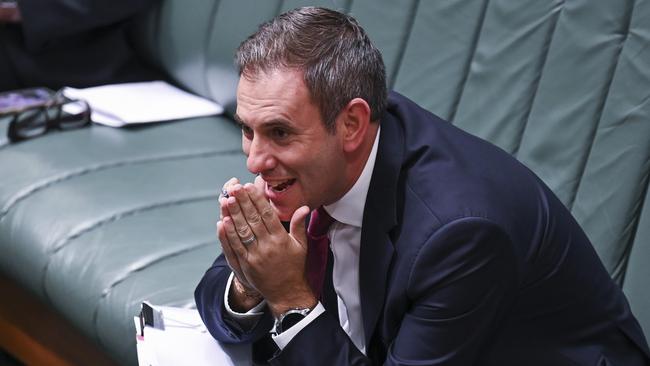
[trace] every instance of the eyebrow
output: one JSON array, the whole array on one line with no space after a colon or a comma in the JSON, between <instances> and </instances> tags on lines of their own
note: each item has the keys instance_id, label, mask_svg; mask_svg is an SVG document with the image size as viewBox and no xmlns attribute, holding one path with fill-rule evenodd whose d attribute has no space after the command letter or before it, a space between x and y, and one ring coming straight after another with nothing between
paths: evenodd
<instances>
[{"instance_id":1,"label":"eyebrow","mask_svg":"<svg viewBox=\"0 0 650 366\"><path fill-rule=\"evenodd\" d=\"M294 131L295 127L288 121L284 119L274 119L267 121L263 122L261 128L268 129L276 127L282 127ZM234 121L241 126L249 126L239 115L235 113L233 116Z\"/></svg>"},{"instance_id":2,"label":"eyebrow","mask_svg":"<svg viewBox=\"0 0 650 366\"><path fill-rule=\"evenodd\" d=\"M241 125L244 124L245 124L241 118L239 117L237 113L236 112L233 116L234 121Z\"/></svg>"}]
</instances>

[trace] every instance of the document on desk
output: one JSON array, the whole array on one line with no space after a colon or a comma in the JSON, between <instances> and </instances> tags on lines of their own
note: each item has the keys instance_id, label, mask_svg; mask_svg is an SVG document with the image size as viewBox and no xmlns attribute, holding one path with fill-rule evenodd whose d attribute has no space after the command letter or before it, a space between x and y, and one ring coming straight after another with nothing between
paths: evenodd
<instances>
[{"instance_id":1,"label":"document on desk","mask_svg":"<svg viewBox=\"0 0 650 366\"><path fill-rule=\"evenodd\" d=\"M221 344L212 337L205 327L196 309L190 309L160 306L164 321L164 330L145 325L142 337L140 326L140 317L134 317L136 332L138 360L140 366L209 365L252 365L251 347L249 344L243 345Z\"/></svg>"},{"instance_id":2,"label":"document on desk","mask_svg":"<svg viewBox=\"0 0 650 366\"><path fill-rule=\"evenodd\" d=\"M127 125L166 121L195 117L223 114L223 107L218 103L182 90L164 81L151 81L106 85L81 89L69 88L64 88L64 95L71 99L81 99L86 101L91 109L91 118L93 122L115 127L121 127ZM74 105L66 105L63 110L70 113L74 113Z\"/></svg>"}]
</instances>

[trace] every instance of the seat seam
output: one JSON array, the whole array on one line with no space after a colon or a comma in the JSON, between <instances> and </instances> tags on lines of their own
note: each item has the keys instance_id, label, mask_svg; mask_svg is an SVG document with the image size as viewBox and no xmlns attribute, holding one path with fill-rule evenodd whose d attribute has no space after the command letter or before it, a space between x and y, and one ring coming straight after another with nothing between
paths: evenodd
<instances>
[{"instance_id":1,"label":"seat seam","mask_svg":"<svg viewBox=\"0 0 650 366\"><path fill-rule=\"evenodd\" d=\"M478 46L484 25L488 6L490 1L489 0L485 0L482 7L474 37L471 46L468 58L464 67L464 71L455 96L452 103L451 112L448 119L452 124L459 107L462 96L468 80L472 65Z\"/></svg>"},{"instance_id":2,"label":"seat seam","mask_svg":"<svg viewBox=\"0 0 650 366\"><path fill-rule=\"evenodd\" d=\"M152 259L146 263L144 263L134 269L130 270L123 274L123 276L115 280L103 290L101 296L100 296L94 309L92 318L93 330L95 333L95 338L101 342L100 336L99 336L97 323L98 321L98 315L101 304L116 287L131 277L131 275L142 271L166 260L177 257L186 253L189 253L208 246L216 244L214 240L211 240L198 243L184 248L169 252Z\"/></svg>"},{"instance_id":3,"label":"seat seam","mask_svg":"<svg viewBox=\"0 0 650 366\"><path fill-rule=\"evenodd\" d=\"M68 245L72 240L76 239L85 234L99 228L127 217L133 216L142 213L162 208L210 200L215 200L219 197L217 192L210 192L197 195L144 205L108 215L87 225L79 226L70 230L68 235L57 241L54 244L46 253L47 259L41 277L40 284L41 290L46 300L51 303L51 299L48 294L46 286L46 278L48 274L50 264L53 256Z\"/></svg>"},{"instance_id":4,"label":"seat seam","mask_svg":"<svg viewBox=\"0 0 650 366\"><path fill-rule=\"evenodd\" d=\"M393 69L388 79L389 84L388 89L393 89L398 74L409 42L411 34L413 30L414 26L418 8L419 8L420 0L416 0L412 2L408 17L410 21L405 28L406 28L404 34L400 43L400 48L397 55Z\"/></svg>"},{"instance_id":5,"label":"seat seam","mask_svg":"<svg viewBox=\"0 0 650 366\"><path fill-rule=\"evenodd\" d=\"M585 174L588 162L593 150L598 133L599 127L602 122L603 114L608 98L611 92L614 80L626 42L629 36L633 11L636 6L637 1L635 0L632 5L625 14L625 19L624 34L621 40L617 54L614 59L614 63L610 67L607 85L606 89L602 96L601 100L598 107L597 113L594 119L596 122L590 132L590 142L583 157L579 167L575 188L570 191L571 195L567 201L567 207L573 214L573 208Z\"/></svg>"},{"instance_id":6,"label":"seat seam","mask_svg":"<svg viewBox=\"0 0 650 366\"><path fill-rule=\"evenodd\" d=\"M0 212L0 223L6 217L12 208L22 201L39 192L56 184L64 182L96 172L127 166L159 162L209 157L223 155L234 155L241 154L241 150L206 150L208 151L191 152L193 153L170 155L163 155L116 161L83 167L66 172L58 175L54 175L44 179L40 182L19 190L18 193L9 198Z\"/></svg>"},{"instance_id":7,"label":"seat seam","mask_svg":"<svg viewBox=\"0 0 650 366\"><path fill-rule=\"evenodd\" d=\"M519 134L516 145L513 148L511 154L517 158L517 156L527 128L529 124L533 106L538 95L541 78L547 63L551 47L556 34L558 24L566 1L561 0L558 6L557 14L552 21L554 22L548 35L544 43L544 53L542 61L539 66L539 71L532 85L532 91L523 120L524 121Z\"/></svg>"}]
</instances>

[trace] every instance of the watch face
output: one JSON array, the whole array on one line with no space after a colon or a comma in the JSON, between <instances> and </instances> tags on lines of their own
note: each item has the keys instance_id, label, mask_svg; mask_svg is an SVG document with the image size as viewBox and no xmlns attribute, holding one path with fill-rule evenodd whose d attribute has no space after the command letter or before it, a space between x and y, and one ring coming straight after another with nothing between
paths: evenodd
<instances>
[{"instance_id":1,"label":"watch face","mask_svg":"<svg viewBox=\"0 0 650 366\"><path fill-rule=\"evenodd\" d=\"M305 315L303 315L299 313L290 313L285 316L282 320L280 324L280 329L278 329L278 333L281 333L287 330L305 318Z\"/></svg>"}]
</instances>

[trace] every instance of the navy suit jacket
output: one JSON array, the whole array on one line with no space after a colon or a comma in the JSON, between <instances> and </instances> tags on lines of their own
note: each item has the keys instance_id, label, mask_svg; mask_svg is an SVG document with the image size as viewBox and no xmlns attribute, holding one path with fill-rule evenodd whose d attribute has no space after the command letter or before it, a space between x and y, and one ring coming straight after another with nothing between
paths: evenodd
<instances>
[{"instance_id":1,"label":"navy suit jacket","mask_svg":"<svg viewBox=\"0 0 650 366\"><path fill-rule=\"evenodd\" d=\"M404 97L391 92L387 110L382 118L378 154L365 206L362 230L359 281L367 356L358 351L342 329L334 312L327 311L301 331L281 352L277 352L270 362L279 365L360 365L373 364L406 365L645 365L650 361L646 340L621 290L611 279L584 233L565 207L534 174L508 154L488 143L466 133L426 111ZM273 321L267 313L252 331L244 331L226 317L223 306L225 286L230 270L221 256L207 272L195 292L198 309L211 334L218 340L231 343L255 341L266 337Z\"/></svg>"}]
</instances>

